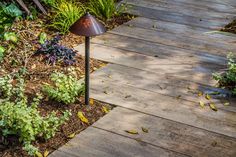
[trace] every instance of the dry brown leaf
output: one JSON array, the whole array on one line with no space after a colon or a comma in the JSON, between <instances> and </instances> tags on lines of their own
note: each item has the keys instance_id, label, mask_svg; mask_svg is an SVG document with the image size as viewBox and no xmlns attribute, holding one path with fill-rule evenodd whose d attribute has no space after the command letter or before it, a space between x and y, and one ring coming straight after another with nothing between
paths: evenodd
<instances>
[{"instance_id":1,"label":"dry brown leaf","mask_svg":"<svg viewBox=\"0 0 236 157\"><path fill-rule=\"evenodd\" d=\"M31 69L35 69L36 68L36 64L33 64L31 67Z\"/></svg>"},{"instance_id":2,"label":"dry brown leaf","mask_svg":"<svg viewBox=\"0 0 236 157\"><path fill-rule=\"evenodd\" d=\"M142 131L146 133L150 132L149 131L147 128L143 127L142 126Z\"/></svg>"},{"instance_id":3,"label":"dry brown leaf","mask_svg":"<svg viewBox=\"0 0 236 157\"><path fill-rule=\"evenodd\" d=\"M179 94L176 98L177 99L179 99L183 96L180 95Z\"/></svg>"}]
</instances>

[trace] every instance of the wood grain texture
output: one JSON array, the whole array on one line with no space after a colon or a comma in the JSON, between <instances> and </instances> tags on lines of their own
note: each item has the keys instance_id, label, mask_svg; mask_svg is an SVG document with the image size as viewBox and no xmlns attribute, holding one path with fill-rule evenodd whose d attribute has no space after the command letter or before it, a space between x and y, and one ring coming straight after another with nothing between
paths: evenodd
<instances>
[{"instance_id":1,"label":"wood grain texture","mask_svg":"<svg viewBox=\"0 0 236 157\"><path fill-rule=\"evenodd\" d=\"M78 135L73 139L65 146L61 148L54 154L52 154L52 157L56 156L57 154L57 157L63 157L63 155L67 153L69 157L70 156L75 157L73 156L80 157L128 157L143 156L154 157L158 156L169 157L186 157L186 155L183 155L179 153L169 150L165 149L145 143L142 144L133 139L122 136L109 132L99 129L90 127Z\"/></svg>"},{"instance_id":2,"label":"wood grain texture","mask_svg":"<svg viewBox=\"0 0 236 157\"><path fill-rule=\"evenodd\" d=\"M108 33L102 36L98 37L97 37L92 40L92 43L103 45L108 46L106 47L117 48L126 51L133 51L133 52L142 54L150 56L157 57L165 58L169 60L175 60L181 62L185 62L185 61L189 62L189 60L193 62L203 62L215 64L224 65L226 64L226 59L225 57L227 53L223 51L217 55L206 53L205 51L195 50L191 50L183 48L168 45L144 40L131 37L124 36L115 34ZM83 52L84 52L81 45L75 48L81 49L79 50Z\"/></svg>"},{"instance_id":3,"label":"wood grain texture","mask_svg":"<svg viewBox=\"0 0 236 157\"><path fill-rule=\"evenodd\" d=\"M217 134L200 129L189 126L160 118L148 115L119 107L116 107L111 113L106 116L101 120L95 123L93 126L119 134L131 137L129 138L137 139L142 142L142 141L171 150L192 156L200 157L204 156L211 157L223 157L221 156L234 157L236 154L236 139L232 138L222 135ZM138 131L139 135L132 135L125 132L124 130L129 130L134 129ZM142 132L142 127L148 129L148 133ZM122 117L119 115L123 115Z\"/></svg>"},{"instance_id":4,"label":"wood grain texture","mask_svg":"<svg viewBox=\"0 0 236 157\"><path fill-rule=\"evenodd\" d=\"M135 87L114 83L109 83L103 84L98 80L91 80L91 97L101 101L117 105L123 107L153 115L167 119L197 127L214 132L226 135L232 137L236 138L236 114L233 112L231 112L220 110L216 112L212 111L208 106L204 110L200 108L198 103L195 103L167 96L149 91Z\"/></svg>"},{"instance_id":5,"label":"wood grain texture","mask_svg":"<svg viewBox=\"0 0 236 157\"><path fill-rule=\"evenodd\" d=\"M204 85L194 82L194 80L185 79L181 79L177 77L172 77L164 75L157 74L152 72L144 71L137 69L114 64L111 64L101 69L98 74L97 72L92 75L91 79L99 82L104 85L110 83L123 84L138 88L157 93L173 97L173 98L186 100L197 103L201 101L206 104L210 102L205 99L204 93L209 93L218 92L222 94L212 96L211 102L215 103L218 109L226 110L236 112L236 106L235 99L231 98L225 98L229 92L221 89L210 86L210 81ZM230 102L230 106L225 106L224 103L226 102ZM199 92L203 93L203 96L198 96Z\"/></svg>"},{"instance_id":6,"label":"wood grain texture","mask_svg":"<svg viewBox=\"0 0 236 157\"><path fill-rule=\"evenodd\" d=\"M203 51L214 54L220 54L223 52L227 53L232 51L233 53L236 49L236 45L232 44L225 44L220 42L214 41L206 41L198 39L194 39L194 38L176 34L171 33L161 32L153 30L136 27L131 27L123 25L123 26L118 27L111 31L112 33L121 35L140 39L152 42L157 42L157 43L169 45L187 49L194 50L198 50Z\"/></svg>"}]
</instances>

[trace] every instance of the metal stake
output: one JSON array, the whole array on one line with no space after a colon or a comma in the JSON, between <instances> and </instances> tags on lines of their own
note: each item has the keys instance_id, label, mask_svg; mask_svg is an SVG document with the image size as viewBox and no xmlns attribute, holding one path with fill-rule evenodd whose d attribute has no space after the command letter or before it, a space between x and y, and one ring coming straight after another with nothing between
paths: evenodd
<instances>
[{"instance_id":1,"label":"metal stake","mask_svg":"<svg viewBox=\"0 0 236 157\"><path fill-rule=\"evenodd\" d=\"M85 37L85 104L88 105L89 105L89 82L90 66L90 37Z\"/></svg>"}]
</instances>

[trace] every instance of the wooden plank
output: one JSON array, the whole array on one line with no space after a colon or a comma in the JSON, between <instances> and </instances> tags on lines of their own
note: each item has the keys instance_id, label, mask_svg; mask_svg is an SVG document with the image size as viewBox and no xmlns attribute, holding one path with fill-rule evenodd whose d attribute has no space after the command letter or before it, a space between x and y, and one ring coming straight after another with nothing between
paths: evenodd
<instances>
[{"instance_id":1,"label":"wooden plank","mask_svg":"<svg viewBox=\"0 0 236 157\"><path fill-rule=\"evenodd\" d=\"M206 8L202 6L203 7L197 7L197 9L195 5L187 5L187 6L182 3L171 3L154 0L143 1L137 0L129 0L127 3L127 4L144 7L157 10L162 10L171 12L180 13L180 14L194 17L204 19L208 19L210 20L215 19L219 21L221 20L224 21L228 19L232 19L236 16L233 14L227 13L223 13L217 12L210 10L206 10ZM236 14L236 11L235 12Z\"/></svg>"},{"instance_id":2,"label":"wooden plank","mask_svg":"<svg viewBox=\"0 0 236 157\"><path fill-rule=\"evenodd\" d=\"M157 153L159 156L168 157L184 157L185 155L168 150L164 149L145 143L141 144L136 141L138 140L136 140L108 132L100 129L89 127L74 138L65 146L64 146L58 150L64 153L71 154L67 156L86 157L120 157L141 156L156 157ZM58 157L62 156L57 151Z\"/></svg>"},{"instance_id":3,"label":"wooden plank","mask_svg":"<svg viewBox=\"0 0 236 157\"><path fill-rule=\"evenodd\" d=\"M197 83L193 82L194 80L189 79L187 80L177 79L174 77L170 78L154 73L133 68L117 65L109 64L108 66L104 67L97 72L93 74L91 80L95 79L102 84L111 84L109 83L123 84L127 85L146 90L157 93L170 96L179 99L187 100L193 102L198 103L201 101L206 104L210 102L205 99L205 95L198 97L199 92L206 93L221 92L222 94L217 95L213 95L211 101L215 104L218 109L228 110L229 111L236 112L236 99L225 98L229 92L213 87L209 86L213 80L207 80L208 84L204 85ZM226 102L230 102L230 106L225 106L224 103Z\"/></svg>"},{"instance_id":4,"label":"wooden plank","mask_svg":"<svg viewBox=\"0 0 236 157\"><path fill-rule=\"evenodd\" d=\"M227 3L227 1L225 4L225 0L224 1L220 0L213 0L213 2L206 0L197 0L199 1L193 0L155 0L157 4L161 2L170 4L175 5L183 5L185 6L198 8L199 10L212 11L226 13L230 13L234 14L235 12L234 7L235 9L235 1L233 0L234 2ZM129 3L129 0L128 1Z\"/></svg>"},{"instance_id":5,"label":"wooden plank","mask_svg":"<svg viewBox=\"0 0 236 157\"><path fill-rule=\"evenodd\" d=\"M55 151L48 156L49 157L77 157L79 156L67 153L57 150Z\"/></svg>"},{"instance_id":6,"label":"wooden plank","mask_svg":"<svg viewBox=\"0 0 236 157\"><path fill-rule=\"evenodd\" d=\"M172 60L180 61L182 62L189 59L193 61L199 61L214 64L225 65L226 63L226 59L225 57L227 53L222 53L220 54L225 56L223 57L210 54L209 54L203 51L194 51L186 49L176 47L167 45L160 44L153 42L143 40L135 38L119 35L107 33L103 35L95 38L93 38L92 43L104 45L110 47L118 48L127 51L132 51L138 53L156 57L158 56Z\"/></svg>"},{"instance_id":7,"label":"wooden plank","mask_svg":"<svg viewBox=\"0 0 236 157\"><path fill-rule=\"evenodd\" d=\"M130 51L114 48L101 45L97 44L92 44L91 47L91 57L94 58L108 62L113 63L120 64L133 67L140 68L144 68L147 70L153 70L157 69L153 66L158 65L158 68L168 65L173 65L182 66L195 67L195 69L201 69L204 71L214 71L223 68L225 68L225 64L223 67L222 65L224 64L209 64L209 62L205 62L198 59L194 59L194 57L189 57L189 59L186 57L185 61L181 60L173 59L173 57L171 56L167 56L156 54L159 57L153 57L142 54L136 53ZM84 55L84 45L81 45L75 48L78 52L79 54Z\"/></svg>"},{"instance_id":8,"label":"wooden plank","mask_svg":"<svg viewBox=\"0 0 236 157\"><path fill-rule=\"evenodd\" d=\"M117 84L115 83L103 84L94 78L91 83L91 97L98 100L119 106L127 108L149 114L178 122L197 127L217 133L226 135L232 137L236 138L236 114L233 112L231 112L220 110L216 112L212 111L209 107L201 108L198 103L195 103L174 98L156 93L134 87L126 85Z\"/></svg>"},{"instance_id":9,"label":"wooden plank","mask_svg":"<svg viewBox=\"0 0 236 157\"><path fill-rule=\"evenodd\" d=\"M93 126L119 134L142 141L165 148L186 154L190 156L196 156L203 157L201 156L214 157L221 157L225 156L232 157L236 155L236 139L206 131L201 129L196 128L186 125L167 120L161 118L148 115L119 107L117 107L109 114L94 124ZM125 132L124 130L130 130L132 129L138 130L139 134L137 135L132 135ZM148 133L144 133L141 127L144 127L148 129Z\"/></svg>"},{"instance_id":10,"label":"wooden plank","mask_svg":"<svg viewBox=\"0 0 236 157\"><path fill-rule=\"evenodd\" d=\"M204 29L200 29L197 27L196 27L185 25L169 22L157 20L150 19L142 17L138 17L124 24L130 27L136 27L158 31L171 33L173 34L177 34L183 36L183 35L189 37L196 39L200 39L204 41L214 42L218 42L222 43L226 45L233 44L236 42L236 35L230 36L223 35L223 32L219 32L211 31Z\"/></svg>"},{"instance_id":11,"label":"wooden plank","mask_svg":"<svg viewBox=\"0 0 236 157\"><path fill-rule=\"evenodd\" d=\"M148 8L145 7L132 5L128 11L127 9L127 12L135 15L142 16L147 18L151 18L151 19L167 21L177 23L182 24L199 27L207 29L217 30L221 28L225 25L229 23L232 20L218 21L220 20L208 19L203 19L194 17L187 15L183 15L180 13L171 12L163 10L159 10Z\"/></svg>"},{"instance_id":12,"label":"wooden plank","mask_svg":"<svg viewBox=\"0 0 236 157\"><path fill-rule=\"evenodd\" d=\"M176 34L163 32L159 32L154 30L145 29L136 27L132 27L124 26L125 25L118 27L111 31L112 33L121 35L140 39L148 41L155 42L162 44L174 46L178 47L197 51L198 50L203 51L214 54L219 55L224 52L233 52L236 50L236 46L234 44L230 45L227 45L223 43L217 42L203 41L205 40L195 39L190 37L178 35Z\"/></svg>"},{"instance_id":13,"label":"wooden plank","mask_svg":"<svg viewBox=\"0 0 236 157\"><path fill-rule=\"evenodd\" d=\"M103 46L92 44L91 47L91 57L94 58L108 62L124 65L126 66L144 70L154 72L160 74L169 74L181 77L188 77L193 75L199 78L200 79L206 78L206 80L209 80L212 76L208 74L210 73L210 74L218 69L222 68L223 67L219 65L203 64L200 63L196 65L187 64L183 64L165 59L161 59L140 54L131 53L124 51L117 51L117 49L107 48ZM84 55L84 49L82 44L81 46L76 48L81 55Z\"/></svg>"}]
</instances>

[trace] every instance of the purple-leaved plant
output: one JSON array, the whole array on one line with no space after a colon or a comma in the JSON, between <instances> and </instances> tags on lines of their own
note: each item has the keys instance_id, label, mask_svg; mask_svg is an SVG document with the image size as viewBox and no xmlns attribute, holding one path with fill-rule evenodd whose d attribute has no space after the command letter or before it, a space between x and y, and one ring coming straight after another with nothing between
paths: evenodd
<instances>
[{"instance_id":1,"label":"purple-leaved plant","mask_svg":"<svg viewBox=\"0 0 236 157\"><path fill-rule=\"evenodd\" d=\"M65 65L70 65L75 64L76 60L74 58L77 52L72 49L66 47L59 44L59 40L62 38L59 36L57 36L51 40L47 40L42 44L40 44L40 48L35 52L35 55L37 55L41 54L45 56L45 59L48 63L53 64L54 64L59 61L63 61Z\"/></svg>"}]
</instances>

